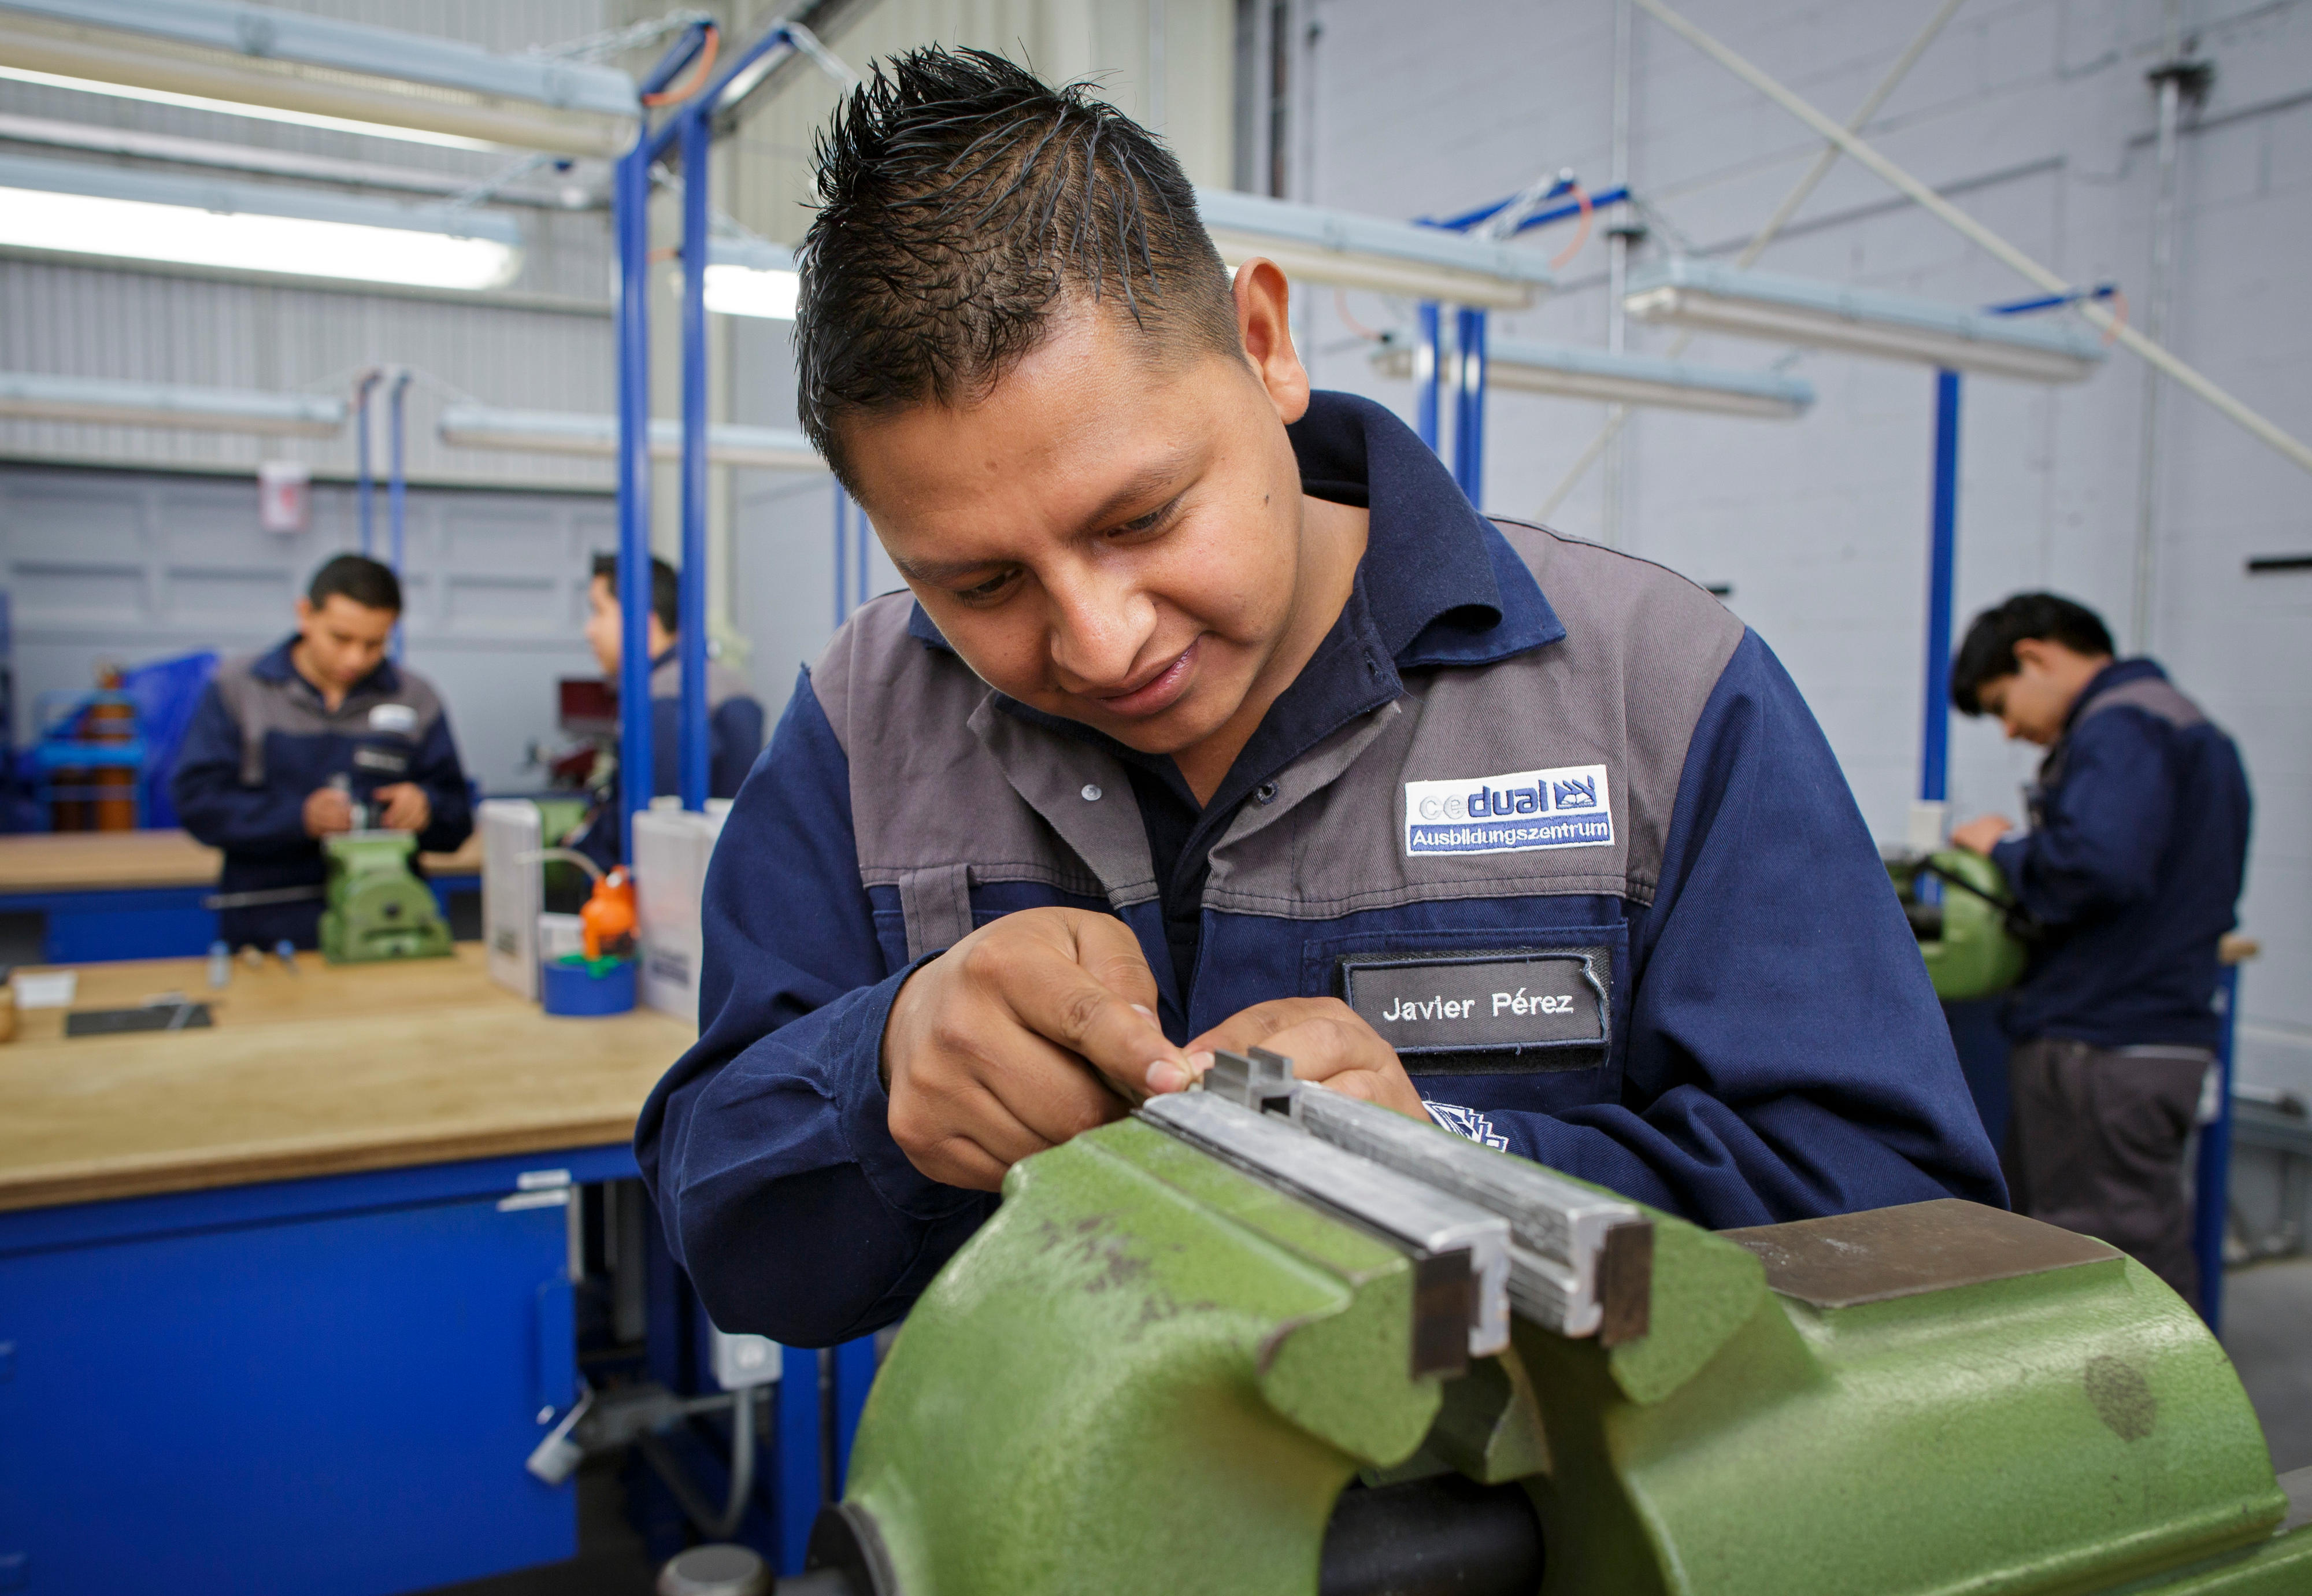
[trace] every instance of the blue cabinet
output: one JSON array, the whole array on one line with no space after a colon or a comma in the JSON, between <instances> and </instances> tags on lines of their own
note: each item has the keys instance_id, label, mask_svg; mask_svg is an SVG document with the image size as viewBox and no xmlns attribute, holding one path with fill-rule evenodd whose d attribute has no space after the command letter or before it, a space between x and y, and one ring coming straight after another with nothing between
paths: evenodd
<instances>
[{"instance_id":1,"label":"blue cabinet","mask_svg":"<svg viewBox=\"0 0 2312 1596\"><path fill-rule=\"evenodd\" d=\"M558 1185L631 1175L627 1150L611 1147L0 1215L0 1590L87 1593L386 1596L575 1555L575 1496L530 1476L523 1460L575 1390L567 1213Z\"/></svg>"}]
</instances>

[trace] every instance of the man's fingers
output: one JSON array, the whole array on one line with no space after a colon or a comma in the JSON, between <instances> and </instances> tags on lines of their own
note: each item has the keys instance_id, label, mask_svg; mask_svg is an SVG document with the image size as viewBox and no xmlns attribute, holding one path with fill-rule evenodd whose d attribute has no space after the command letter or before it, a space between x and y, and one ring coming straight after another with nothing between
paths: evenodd
<instances>
[{"instance_id":1,"label":"man's fingers","mask_svg":"<svg viewBox=\"0 0 2312 1596\"><path fill-rule=\"evenodd\" d=\"M1187 1043L1189 1050L1244 1052L1254 1047L1270 1047L1271 1039L1308 1021L1318 1013L1325 1000L1290 998L1267 1001L1244 1009ZM1274 1051L1283 1052L1287 1049L1272 1048Z\"/></svg>"},{"instance_id":2,"label":"man's fingers","mask_svg":"<svg viewBox=\"0 0 2312 1596\"><path fill-rule=\"evenodd\" d=\"M1021 1025L1086 1060L1129 1099L1170 1088L1166 1075L1151 1082L1151 1065L1171 1065L1184 1085L1187 1073L1179 1053L1153 1018L1154 982L1127 927L1109 920L1124 942L1084 923L1108 918L1087 914L1070 916L1069 938L1045 943L987 943L973 951L974 976L1008 1005ZM1089 954L1106 979L1082 961Z\"/></svg>"}]
</instances>

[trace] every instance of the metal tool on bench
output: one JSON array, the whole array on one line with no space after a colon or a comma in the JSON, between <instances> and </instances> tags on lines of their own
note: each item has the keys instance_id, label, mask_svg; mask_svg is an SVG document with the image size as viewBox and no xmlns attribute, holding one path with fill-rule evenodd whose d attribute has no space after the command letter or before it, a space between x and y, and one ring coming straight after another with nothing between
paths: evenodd
<instances>
[{"instance_id":1,"label":"metal tool on bench","mask_svg":"<svg viewBox=\"0 0 2312 1596\"><path fill-rule=\"evenodd\" d=\"M820 1515L811 1577L859 1596L1041 1596L1085 1591L1248 1596L1447 1592L1564 1596L2132 1592L2235 1596L2312 1590L2312 1529L2296 1528L2237 1376L2193 1311L2152 1275L2104 1243L1956 1199L1718 1234L1292 1076L1287 1061L1224 1055L1201 1084L1014 1166L1000 1208L920 1298L867 1399L844 1500Z\"/></svg>"}]
</instances>

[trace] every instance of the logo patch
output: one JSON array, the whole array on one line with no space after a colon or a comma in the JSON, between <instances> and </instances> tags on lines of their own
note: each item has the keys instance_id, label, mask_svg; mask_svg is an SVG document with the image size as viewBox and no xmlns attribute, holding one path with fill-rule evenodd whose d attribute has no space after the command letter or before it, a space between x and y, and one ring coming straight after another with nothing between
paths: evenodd
<instances>
[{"instance_id":1,"label":"logo patch","mask_svg":"<svg viewBox=\"0 0 2312 1596\"><path fill-rule=\"evenodd\" d=\"M1614 837L1607 771L1603 764L1516 772L1485 777L1406 783L1406 855L1465 855L1548 848L1611 846Z\"/></svg>"},{"instance_id":2,"label":"logo patch","mask_svg":"<svg viewBox=\"0 0 2312 1596\"><path fill-rule=\"evenodd\" d=\"M417 714L413 706L397 702L376 705L369 712L368 722L372 732L408 735L416 729Z\"/></svg>"}]
</instances>

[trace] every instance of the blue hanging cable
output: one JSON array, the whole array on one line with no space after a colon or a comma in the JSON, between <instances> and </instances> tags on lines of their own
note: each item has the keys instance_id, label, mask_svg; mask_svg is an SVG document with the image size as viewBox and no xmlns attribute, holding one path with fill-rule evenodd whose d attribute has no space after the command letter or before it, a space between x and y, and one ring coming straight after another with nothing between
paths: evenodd
<instances>
[{"instance_id":1,"label":"blue hanging cable","mask_svg":"<svg viewBox=\"0 0 2312 1596\"><path fill-rule=\"evenodd\" d=\"M384 374L374 367L363 374L355 384L355 415L357 451L356 504L361 553L366 557L373 555L372 476L371 455L370 399L372 391Z\"/></svg>"},{"instance_id":2,"label":"blue hanging cable","mask_svg":"<svg viewBox=\"0 0 2312 1596\"><path fill-rule=\"evenodd\" d=\"M390 565L398 577L405 564L406 490L406 395L412 375L405 367L396 373L390 387L389 401L390 442L389 477ZM403 622L398 617L392 636L391 656L398 662L403 657L404 636Z\"/></svg>"}]
</instances>

